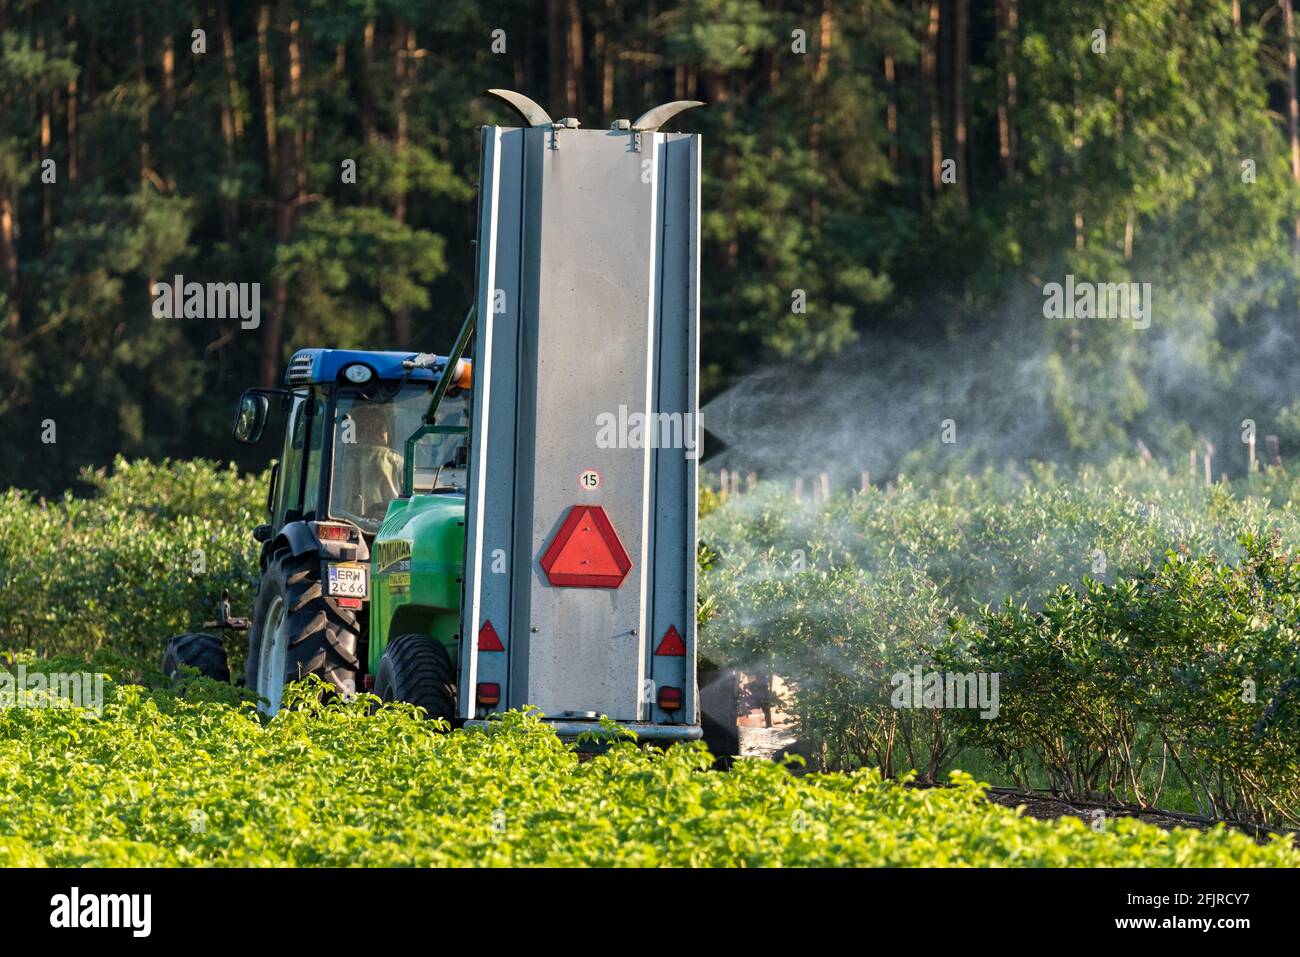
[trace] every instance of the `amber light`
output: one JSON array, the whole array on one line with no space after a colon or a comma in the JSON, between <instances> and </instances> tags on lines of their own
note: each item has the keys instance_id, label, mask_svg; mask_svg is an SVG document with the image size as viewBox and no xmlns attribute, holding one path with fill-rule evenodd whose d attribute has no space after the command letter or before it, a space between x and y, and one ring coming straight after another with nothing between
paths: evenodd
<instances>
[{"instance_id":1,"label":"amber light","mask_svg":"<svg viewBox=\"0 0 1300 957\"><path fill-rule=\"evenodd\" d=\"M457 364L451 378L451 385L457 388L464 389L470 389L472 381L472 365L468 360L460 359Z\"/></svg>"}]
</instances>

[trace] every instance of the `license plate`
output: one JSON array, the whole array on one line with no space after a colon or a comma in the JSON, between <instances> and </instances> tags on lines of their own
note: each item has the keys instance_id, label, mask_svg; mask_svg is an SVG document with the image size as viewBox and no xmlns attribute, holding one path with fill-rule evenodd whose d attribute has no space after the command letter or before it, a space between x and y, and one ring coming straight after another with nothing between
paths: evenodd
<instances>
[{"instance_id":1,"label":"license plate","mask_svg":"<svg viewBox=\"0 0 1300 957\"><path fill-rule=\"evenodd\" d=\"M327 594L332 596L364 599L368 597L368 570L365 565L354 563L341 563L327 565Z\"/></svg>"}]
</instances>

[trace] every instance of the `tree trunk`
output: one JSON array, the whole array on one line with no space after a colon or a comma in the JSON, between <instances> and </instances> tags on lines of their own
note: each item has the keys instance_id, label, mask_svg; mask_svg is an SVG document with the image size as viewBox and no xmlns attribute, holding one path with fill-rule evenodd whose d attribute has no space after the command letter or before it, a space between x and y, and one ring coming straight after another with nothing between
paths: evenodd
<instances>
[{"instance_id":1,"label":"tree trunk","mask_svg":"<svg viewBox=\"0 0 1300 957\"><path fill-rule=\"evenodd\" d=\"M601 83L601 102L602 114L605 119L612 119L614 104L615 62L616 45L611 35L601 34L605 38L600 59ZM617 0L605 0L606 20L605 29L609 30L619 23Z\"/></svg>"},{"instance_id":2,"label":"tree trunk","mask_svg":"<svg viewBox=\"0 0 1300 957\"><path fill-rule=\"evenodd\" d=\"M642 79L642 94L643 102L647 105L646 109L655 102L654 70L641 67ZM657 18L657 9L656 0L647 0L645 17L647 25L652 25ZM653 55L653 33L652 31L646 45L645 53Z\"/></svg>"},{"instance_id":3,"label":"tree trunk","mask_svg":"<svg viewBox=\"0 0 1300 957\"><path fill-rule=\"evenodd\" d=\"M564 0L547 0L547 38L548 60L548 110L555 110L560 104L565 102L565 57L566 43L562 17Z\"/></svg>"},{"instance_id":4,"label":"tree trunk","mask_svg":"<svg viewBox=\"0 0 1300 957\"><path fill-rule=\"evenodd\" d=\"M826 89L829 70L830 49L833 28L832 11L832 0L822 0L818 24L817 44L812 77L814 106L809 141L809 145L813 166L819 166L821 145L824 135L827 93ZM816 227L820 222L821 205L819 196L814 195L810 202L810 220Z\"/></svg>"},{"instance_id":5,"label":"tree trunk","mask_svg":"<svg viewBox=\"0 0 1300 957\"><path fill-rule=\"evenodd\" d=\"M11 334L17 334L21 326L18 260L16 243L17 219L11 182L0 172L0 267L4 270L6 301L6 327ZM8 3L0 3L0 33L8 30ZM7 112L11 104L10 94L6 91L0 99L0 108Z\"/></svg>"},{"instance_id":6,"label":"tree trunk","mask_svg":"<svg viewBox=\"0 0 1300 957\"><path fill-rule=\"evenodd\" d=\"M293 186L296 200L291 225L296 227L297 219L300 214L300 202L305 192L305 144L307 119L303 95L301 43L300 38L300 21L296 16L289 22L289 98L294 117L292 166L294 174Z\"/></svg>"},{"instance_id":7,"label":"tree trunk","mask_svg":"<svg viewBox=\"0 0 1300 957\"><path fill-rule=\"evenodd\" d=\"M1279 0L1282 8L1287 50L1288 126L1293 180L1300 185L1300 105L1297 100L1297 59L1294 32L1294 13L1292 0ZM1300 214L1294 222L1293 243L1293 251L1300 256Z\"/></svg>"},{"instance_id":8,"label":"tree trunk","mask_svg":"<svg viewBox=\"0 0 1300 957\"><path fill-rule=\"evenodd\" d=\"M939 107L937 59L941 9L940 0L928 0L928 17L922 42L921 55L922 82L929 120L929 159L931 187L930 197L937 197L942 183L942 130Z\"/></svg>"},{"instance_id":9,"label":"tree trunk","mask_svg":"<svg viewBox=\"0 0 1300 957\"><path fill-rule=\"evenodd\" d=\"M954 41L952 91L953 129L958 193L961 212L965 215L969 205L969 181L967 172L969 163L965 95L965 81L969 66L968 42L969 38L969 0L954 0Z\"/></svg>"},{"instance_id":10,"label":"tree trunk","mask_svg":"<svg viewBox=\"0 0 1300 957\"><path fill-rule=\"evenodd\" d=\"M566 63L565 86L568 115L582 119L586 119L584 54L582 20L578 0L567 0L566 11L568 53Z\"/></svg>"},{"instance_id":11,"label":"tree trunk","mask_svg":"<svg viewBox=\"0 0 1300 957\"><path fill-rule=\"evenodd\" d=\"M75 182L77 177L79 144L77 127L78 111L78 86L76 72L70 79L66 89L67 103L66 123L68 144L67 177L69 182ZM75 14L70 14L68 18L68 34L70 38L74 35L76 24Z\"/></svg>"},{"instance_id":12,"label":"tree trunk","mask_svg":"<svg viewBox=\"0 0 1300 957\"><path fill-rule=\"evenodd\" d=\"M38 96L40 113L39 120L39 135L40 157L42 163L50 158L52 125L50 97L43 93ZM53 217L52 201L54 193L49 184L42 184L42 235L43 249L48 252L52 239ZM38 49L44 51L46 44L44 33L38 39Z\"/></svg>"},{"instance_id":13,"label":"tree trunk","mask_svg":"<svg viewBox=\"0 0 1300 957\"><path fill-rule=\"evenodd\" d=\"M259 85L262 98L264 126L269 179L272 184L278 184L277 165L278 153L274 75L269 46L270 16L269 4L264 3L259 7L257 26L258 50L258 69Z\"/></svg>"},{"instance_id":14,"label":"tree trunk","mask_svg":"<svg viewBox=\"0 0 1300 957\"><path fill-rule=\"evenodd\" d=\"M810 149L815 163L824 131L825 113L824 93L829 70L829 59L832 34L832 0L822 0L818 23L818 31L816 51L812 75L814 94L813 120L810 135Z\"/></svg>"},{"instance_id":15,"label":"tree trunk","mask_svg":"<svg viewBox=\"0 0 1300 957\"><path fill-rule=\"evenodd\" d=\"M99 69L99 55L95 32L87 30L84 35L85 66L81 74L82 78L79 93L87 104L95 104L99 92L96 80ZM98 174L99 166L97 151L93 150L80 157L79 167L82 175L92 179Z\"/></svg>"},{"instance_id":16,"label":"tree trunk","mask_svg":"<svg viewBox=\"0 0 1300 957\"><path fill-rule=\"evenodd\" d=\"M141 13L138 7L134 15L134 32L136 80L142 101L140 118L138 122L138 130L140 139L139 150L141 183L147 182L152 172L149 142L149 108L147 102L149 92L145 64L145 52L144 30Z\"/></svg>"},{"instance_id":17,"label":"tree trunk","mask_svg":"<svg viewBox=\"0 0 1300 957\"><path fill-rule=\"evenodd\" d=\"M888 154L891 169L897 174L899 165L898 127L898 108L896 74L895 60L891 54L886 54L884 58L884 68L887 100L886 111L887 129L889 136Z\"/></svg>"},{"instance_id":18,"label":"tree trunk","mask_svg":"<svg viewBox=\"0 0 1300 957\"><path fill-rule=\"evenodd\" d=\"M224 147L223 169L227 179L233 179L236 159L237 141L242 135L242 121L239 117L238 102L238 89L234 61L233 37L229 23L226 0L218 0L217 10L219 31L221 36L224 69L226 81L226 92L222 99L220 114ZM238 211L235 200L224 197L221 201L221 225L223 240L230 245L235 242L238 225Z\"/></svg>"},{"instance_id":19,"label":"tree trunk","mask_svg":"<svg viewBox=\"0 0 1300 957\"><path fill-rule=\"evenodd\" d=\"M1080 169L1080 158L1083 146L1082 131L1082 107L1080 89L1082 81L1080 69L1076 63L1073 70L1073 155L1071 159L1075 196L1074 222L1075 236L1075 249L1082 250L1085 244L1083 201L1083 188Z\"/></svg>"},{"instance_id":20,"label":"tree trunk","mask_svg":"<svg viewBox=\"0 0 1300 957\"><path fill-rule=\"evenodd\" d=\"M164 35L161 63L163 73L162 102L164 126L165 146L163 161L163 176L169 193L175 193L175 180L172 168L174 156L174 139L172 131L172 123L175 100L175 83L174 72L175 60L174 37L170 31Z\"/></svg>"},{"instance_id":21,"label":"tree trunk","mask_svg":"<svg viewBox=\"0 0 1300 957\"><path fill-rule=\"evenodd\" d=\"M219 0L218 5L219 24L223 51L223 64L227 87L227 105L231 115L234 136L236 140L242 139L244 135L244 126L242 114L238 108L239 90L232 30L230 24L226 0Z\"/></svg>"},{"instance_id":22,"label":"tree trunk","mask_svg":"<svg viewBox=\"0 0 1300 957\"><path fill-rule=\"evenodd\" d=\"M7 299L6 318L6 326L11 333L17 333L21 325L19 302L20 293L16 233L17 219L11 186L5 178L0 177L0 256L5 274Z\"/></svg>"},{"instance_id":23,"label":"tree trunk","mask_svg":"<svg viewBox=\"0 0 1300 957\"><path fill-rule=\"evenodd\" d=\"M395 32L395 78L397 86L396 133L395 145L399 167L404 165L408 141L408 103L411 93L411 81L415 66L415 33L412 27L399 25ZM400 306L394 313L394 337L397 348L409 348L412 342L410 310L408 306ZM407 196L404 188L398 191L394 199L393 217L400 224L405 224L407 216Z\"/></svg>"},{"instance_id":24,"label":"tree trunk","mask_svg":"<svg viewBox=\"0 0 1300 957\"><path fill-rule=\"evenodd\" d=\"M373 18L366 22L363 33L363 49L361 67L360 98L360 118L364 144L371 144L376 137L375 102L373 87L373 63L376 26Z\"/></svg>"},{"instance_id":25,"label":"tree trunk","mask_svg":"<svg viewBox=\"0 0 1300 957\"><path fill-rule=\"evenodd\" d=\"M999 98L997 112L999 143L999 157L1002 168L1004 182L1010 183L1014 180L1015 158L1015 138L1012 126L1012 116L1016 103L1016 74L1014 60L1017 41L1018 12L1016 6L1017 0L997 0L997 32L999 52Z\"/></svg>"},{"instance_id":26,"label":"tree trunk","mask_svg":"<svg viewBox=\"0 0 1300 957\"><path fill-rule=\"evenodd\" d=\"M269 178L278 200L275 213L275 233L277 244L284 241L289 236L291 207L286 201L286 186L291 181L287 170L283 169L281 150L286 148L277 133L274 68L271 60L270 45L271 12L269 4L263 3L258 10L257 30L258 42L258 76L263 105L264 130ZM283 318L287 299L287 289L283 280L274 281L271 308L263 323L263 342L258 383L264 388L274 387L278 379Z\"/></svg>"}]
</instances>

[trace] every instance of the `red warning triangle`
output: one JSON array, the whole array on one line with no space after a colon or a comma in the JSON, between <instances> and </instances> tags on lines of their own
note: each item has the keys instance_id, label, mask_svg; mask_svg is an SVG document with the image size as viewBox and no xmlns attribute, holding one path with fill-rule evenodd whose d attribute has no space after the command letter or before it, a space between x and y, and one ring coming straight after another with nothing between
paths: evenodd
<instances>
[{"instance_id":1,"label":"red warning triangle","mask_svg":"<svg viewBox=\"0 0 1300 957\"><path fill-rule=\"evenodd\" d=\"M597 505L576 505L571 507L563 523L541 559L541 566L550 583L556 586L618 588L625 578L632 564L603 508Z\"/></svg>"},{"instance_id":2,"label":"red warning triangle","mask_svg":"<svg viewBox=\"0 0 1300 957\"><path fill-rule=\"evenodd\" d=\"M655 656L686 656L686 647L682 637L674 625L670 625L662 640L654 652Z\"/></svg>"},{"instance_id":3,"label":"red warning triangle","mask_svg":"<svg viewBox=\"0 0 1300 957\"><path fill-rule=\"evenodd\" d=\"M485 619L478 636L477 645L478 651L504 651L504 647L496 631L490 621Z\"/></svg>"}]
</instances>

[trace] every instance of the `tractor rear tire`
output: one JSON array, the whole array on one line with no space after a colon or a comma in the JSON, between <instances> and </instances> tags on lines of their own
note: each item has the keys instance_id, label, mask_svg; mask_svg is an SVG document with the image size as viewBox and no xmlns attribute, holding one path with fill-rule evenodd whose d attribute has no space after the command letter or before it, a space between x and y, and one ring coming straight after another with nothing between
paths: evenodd
<instances>
[{"instance_id":1,"label":"tractor rear tire","mask_svg":"<svg viewBox=\"0 0 1300 957\"><path fill-rule=\"evenodd\" d=\"M320 572L320 557L314 553L296 556L285 546L272 553L259 584L250 627L246 685L267 700L263 710L272 715L279 709L284 684L314 673L344 696L355 693L361 666L358 655L362 626L353 610L340 607L333 597L326 595Z\"/></svg>"},{"instance_id":2,"label":"tractor rear tire","mask_svg":"<svg viewBox=\"0 0 1300 957\"><path fill-rule=\"evenodd\" d=\"M227 653L220 638L206 633L189 633L173 637L167 645L163 660L163 672L173 680L184 677L181 667L195 668L203 677L222 682L229 682L230 676Z\"/></svg>"},{"instance_id":3,"label":"tractor rear tire","mask_svg":"<svg viewBox=\"0 0 1300 957\"><path fill-rule=\"evenodd\" d=\"M455 716L456 684L454 668L445 646L439 641L423 634L406 634L393 639L386 647L379 664L375 680L375 691L382 700L408 702L424 708L427 718L441 718L451 722Z\"/></svg>"}]
</instances>

